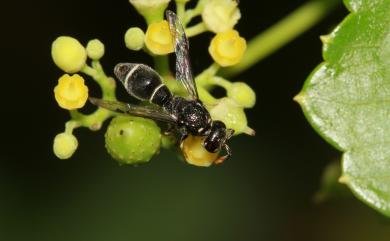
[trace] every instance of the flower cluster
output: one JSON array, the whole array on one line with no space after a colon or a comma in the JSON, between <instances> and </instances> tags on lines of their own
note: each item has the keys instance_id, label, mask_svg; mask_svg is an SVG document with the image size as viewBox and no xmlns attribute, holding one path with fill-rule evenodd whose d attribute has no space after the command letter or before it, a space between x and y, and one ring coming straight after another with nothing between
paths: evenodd
<instances>
[{"instance_id":1,"label":"flower cluster","mask_svg":"<svg viewBox=\"0 0 390 241\"><path fill-rule=\"evenodd\" d=\"M202 144L204 138L200 137L189 136L179 148L175 137L164 135L154 121L137 117L119 115L99 107L94 113L88 115L82 114L77 110L84 106L88 98L88 89L86 82L82 76L87 76L98 84L102 90L102 98L106 100L116 100L115 91L115 80L105 74L99 60L104 56L105 50L104 44L96 39L90 40L85 47L76 39L68 36L61 36L52 43L52 57L55 64L66 73L58 79L58 84L54 89L54 97L60 107L70 111L71 119L66 123L64 132L57 135L54 140L53 149L58 158L65 159L70 158L78 147L78 142L73 133L74 128L86 127L92 130L98 130L107 119L113 117L106 131L105 140L108 153L122 164L136 164L149 161L162 148L176 148L182 153L187 163L198 166L210 166L218 157L219 153L207 153ZM214 120L222 120L228 128L234 129L236 135L241 133L254 134L253 130L248 127L244 109L253 107L256 101L255 93L245 82L232 82L217 74L220 69L238 64L241 60L246 50L246 41L234 28L241 16L236 0L199 0L193 9L186 9L187 0L176 0L177 14L182 23L189 38L207 31L213 32L214 36L209 45L208 50L213 62L209 67L195 77L200 99L205 105ZM173 42L168 23L164 18L164 13L170 0L129 0L135 8L145 19L148 27L144 30L135 26L130 27L124 34L124 41L127 48L133 51L143 50L154 58L156 64L155 68L159 73L165 83L174 94L181 94L182 89L179 83L172 78L173 74L169 71L168 55L174 51ZM214 87L221 87L226 90L227 96L219 99L211 95ZM192 19L198 16L202 17L200 22L188 26ZM87 64L89 57L91 65Z\"/></svg>"}]
</instances>

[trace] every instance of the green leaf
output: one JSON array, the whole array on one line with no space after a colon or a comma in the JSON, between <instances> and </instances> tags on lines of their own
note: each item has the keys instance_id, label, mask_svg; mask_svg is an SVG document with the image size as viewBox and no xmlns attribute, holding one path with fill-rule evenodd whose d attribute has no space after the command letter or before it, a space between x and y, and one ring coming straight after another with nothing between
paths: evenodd
<instances>
[{"instance_id":1,"label":"green leaf","mask_svg":"<svg viewBox=\"0 0 390 241\"><path fill-rule=\"evenodd\" d=\"M345 4L351 12L344 20L330 35L322 37L324 44L323 56L325 61L312 73L306 81L302 91L295 99L300 103L307 118L316 131L325 139L335 147L344 152L341 182L347 184L355 194L359 198L385 215L390 216L390 0L344 0Z\"/></svg>"}]
</instances>

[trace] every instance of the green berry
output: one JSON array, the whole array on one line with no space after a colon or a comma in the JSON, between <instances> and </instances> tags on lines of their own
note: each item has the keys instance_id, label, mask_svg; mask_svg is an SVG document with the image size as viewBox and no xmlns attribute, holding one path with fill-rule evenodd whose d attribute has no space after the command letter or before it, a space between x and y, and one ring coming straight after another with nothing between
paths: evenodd
<instances>
[{"instance_id":1,"label":"green berry","mask_svg":"<svg viewBox=\"0 0 390 241\"><path fill-rule=\"evenodd\" d=\"M94 60L98 60L103 57L103 56L105 52L105 47L103 43L99 40L97 39L93 39L95 40L90 40L87 45L86 49L88 57Z\"/></svg>"},{"instance_id":2,"label":"green berry","mask_svg":"<svg viewBox=\"0 0 390 241\"><path fill-rule=\"evenodd\" d=\"M227 96L231 98L239 105L245 108L251 108L255 105L256 99L256 95L254 91L247 84L243 82L236 82L231 85L231 86L227 91Z\"/></svg>"},{"instance_id":3,"label":"green berry","mask_svg":"<svg viewBox=\"0 0 390 241\"><path fill-rule=\"evenodd\" d=\"M60 159L68 159L73 155L76 150L78 146L78 142L75 136L71 134L65 133L60 133L54 138L53 149L54 154Z\"/></svg>"},{"instance_id":4,"label":"green berry","mask_svg":"<svg viewBox=\"0 0 390 241\"><path fill-rule=\"evenodd\" d=\"M210 114L213 120L219 120L225 123L226 127L230 128L235 130L235 134L246 133L248 129L246 116L242 107L238 105L233 99L226 97L220 99L217 104L210 109Z\"/></svg>"},{"instance_id":5,"label":"green berry","mask_svg":"<svg viewBox=\"0 0 390 241\"><path fill-rule=\"evenodd\" d=\"M135 164L148 162L160 149L161 137L160 128L151 120L137 117L123 116L118 116L112 120L106 132L105 137L106 148L110 155L121 164Z\"/></svg>"},{"instance_id":6,"label":"green berry","mask_svg":"<svg viewBox=\"0 0 390 241\"><path fill-rule=\"evenodd\" d=\"M170 135L163 135L161 139L161 146L166 149L169 149L173 147L176 143L176 138L174 136Z\"/></svg>"},{"instance_id":7,"label":"green berry","mask_svg":"<svg viewBox=\"0 0 390 241\"><path fill-rule=\"evenodd\" d=\"M136 27L131 27L133 28L129 28L125 34L125 36L124 38L126 46L128 49L137 51L143 48L144 44L145 35L143 31L140 28Z\"/></svg>"},{"instance_id":8,"label":"green berry","mask_svg":"<svg viewBox=\"0 0 390 241\"><path fill-rule=\"evenodd\" d=\"M59 68L68 73L75 73L81 70L84 66L87 58L87 54L85 48L81 45L77 39L67 36L59 36L52 44L52 48L51 50L52 58L55 63Z\"/></svg>"}]
</instances>

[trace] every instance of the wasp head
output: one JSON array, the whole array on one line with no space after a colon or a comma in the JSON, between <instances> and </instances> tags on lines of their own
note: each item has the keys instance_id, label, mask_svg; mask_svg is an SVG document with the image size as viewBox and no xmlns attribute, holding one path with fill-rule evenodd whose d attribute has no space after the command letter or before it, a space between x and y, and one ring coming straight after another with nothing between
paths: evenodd
<instances>
[{"instance_id":1,"label":"wasp head","mask_svg":"<svg viewBox=\"0 0 390 241\"><path fill-rule=\"evenodd\" d=\"M226 125L223 122L219 121L213 121L212 124L210 131L208 135L204 141L204 146L206 150L212 153L218 152L219 151L226 146L226 141L231 138L231 137L234 133L234 129L226 129Z\"/></svg>"}]
</instances>

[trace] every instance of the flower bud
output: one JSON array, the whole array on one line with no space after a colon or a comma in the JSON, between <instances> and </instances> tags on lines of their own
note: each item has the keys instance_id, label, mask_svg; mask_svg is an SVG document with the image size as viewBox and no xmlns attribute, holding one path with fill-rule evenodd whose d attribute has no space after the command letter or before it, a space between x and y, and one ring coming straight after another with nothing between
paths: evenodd
<instances>
[{"instance_id":1,"label":"flower bud","mask_svg":"<svg viewBox=\"0 0 390 241\"><path fill-rule=\"evenodd\" d=\"M103 43L99 40L97 39L93 39L95 40L90 40L87 45L86 49L88 57L92 59L93 60L98 60L103 57L103 56L105 52L105 47Z\"/></svg>"},{"instance_id":2,"label":"flower bud","mask_svg":"<svg viewBox=\"0 0 390 241\"><path fill-rule=\"evenodd\" d=\"M84 83L84 78L77 74L70 76L68 74L64 74L63 76L59 78L58 84L54 89L55 98L60 107L68 110L72 110L80 108L84 106L88 98L88 87Z\"/></svg>"},{"instance_id":3,"label":"flower bud","mask_svg":"<svg viewBox=\"0 0 390 241\"><path fill-rule=\"evenodd\" d=\"M160 149L161 137L160 128L151 120L137 117L125 116L118 116L113 119L107 129L105 137L106 148L110 155L121 164L135 164L148 162Z\"/></svg>"},{"instance_id":4,"label":"flower bud","mask_svg":"<svg viewBox=\"0 0 390 241\"><path fill-rule=\"evenodd\" d=\"M126 46L128 49L137 51L143 48L144 44L145 35L143 31L140 28L136 27L132 27L127 30L124 38Z\"/></svg>"},{"instance_id":5,"label":"flower bud","mask_svg":"<svg viewBox=\"0 0 390 241\"><path fill-rule=\"evenodd\" d=\"M155 23L150 24L146 32L145 39L145 43L148 48L153 54L160 55L164 55L173 52L174 49L173 44L172 35L171 35L168 23L165 19L163 21Z\"/></svg>"},{"instance_id":6,"label":"flower bud","mask_svg":"<svg viewBox=\"0 0 390 241\"><path fill-rule=\"evenodd\" d=\"M256 95L254 91L247 84L243 82L235 82L228 88L227 92L227 96L231 98L239 105L245 108L251 108L255 105L256 99Z\"/></svg>"},{"instance_id":7,"label":"flower bud","mask_svg":"<svg viewBox=\"0 0 390 241\"><path fill-rule=\"evenodd\" d=\"M244 38L240 37L238 32L235 30L229 30L222 33L218 33L212 40L209 47L209 52L215 62L224 67L234 65L240 62L244 53L246 49L246 42Z\"/></svg>"},{"instance_id":8,"label":"flower bud","mask_svg":"<svg viewBox=\"0 0 390 241\"><path fill-rule=\"evenodd\" d=\"M218 120L223 121L227 128L234 129L236 135L242 133L246 133L248 129L246 116L242 107L238 106L236 102L230 98L226 97L220 99L217 104L210 109L210 114L213 120Z\"/></svg>"},{"instance_id":9,"label":"flower bud","mask_svg":"<svg viewBox=\"0 0 390 241\"><path fill-rule=\"evenodd\" d=\"M223 32L233 28L239 20L241 16L240 12L237 6L237 2L232 0L209 0L205 6L202 13L202 18L207 28L211 31L216 33Z\"/></svg>"},{"instance_id":10,"label":"flower bud","mask_svg":"<svg viewBox=\"0 0 390 241\"><path fill-rule=\"evenodd\" d=\"M65 133L60 133L54 138L53 149L54 154L60 159L68 159L73 155L76 150L78 146L78 142L75 136L71 134Z\"/></svg>"},{"instance_id":11,"label":"flower bud","mask_svg":"<svg viewBox=\"0 0 390 241\"><path fill-rule=\"evenodd\" d=\"M51 55L52 53L52 58L55 63L59 68L68 73L74 73L80 71L84 66L86 62L87 54L85 48L81 45L77 39L71 37L65 36L61 36L56 39L52 44Z\"/></svg>"},{"instance_id":12,"label":"flower bud","mask_svg":"<svg viewBox=\"0 0 390 241\"><path fill-rule=\"evenodd\" d=\"M153 22L159 21L163 18L164 12L170 1L171 0L129 0L130 2L136 9L146 20L149 24Z\"/></svg>"},{"instance_id":13,"label":"flower bud","mask_svg":"<svg viewBox=\"0 0 390 241\"><path fill-rule=\"evenodd\" d=\"M219 153L211 153L206 150L203 145L203 144L205 137L202 137L189 135L183 142L181 145L181 148L184 156L187 163L197 166L206 167L210 166L218 157Z\"/></svg>"}]
</instances>

